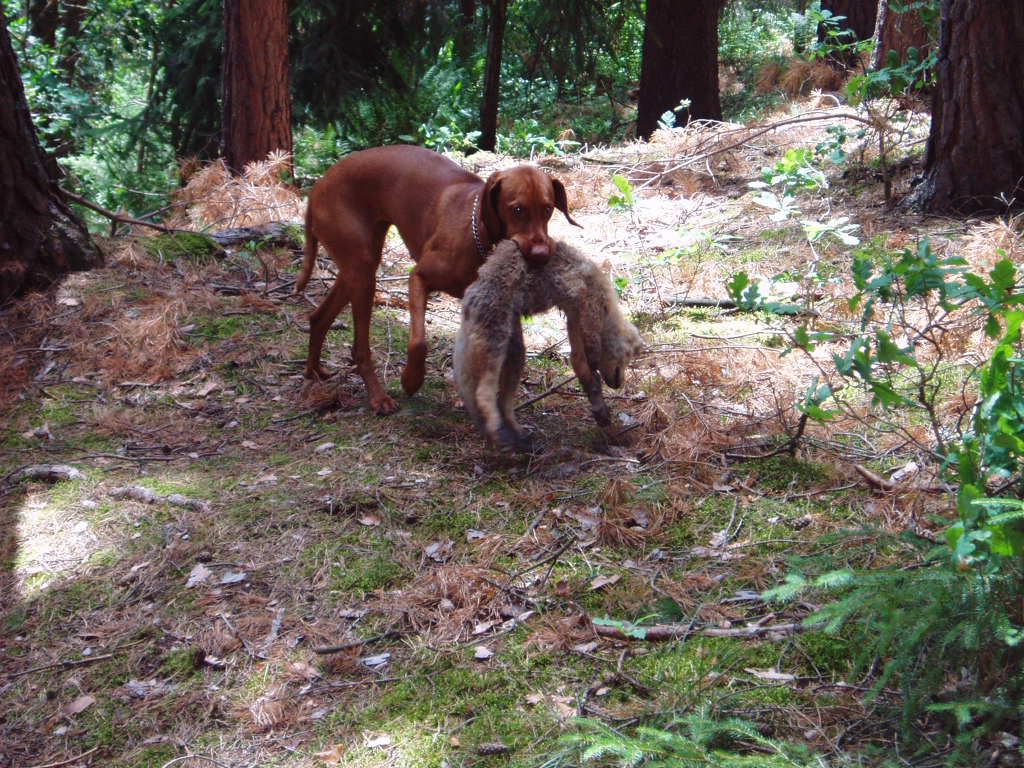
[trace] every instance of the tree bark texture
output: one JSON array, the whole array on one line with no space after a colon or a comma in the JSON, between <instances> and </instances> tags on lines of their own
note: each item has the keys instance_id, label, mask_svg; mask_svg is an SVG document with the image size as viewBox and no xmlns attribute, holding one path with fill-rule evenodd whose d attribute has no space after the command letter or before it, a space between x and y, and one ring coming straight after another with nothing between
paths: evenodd
<instances>
[{"instance_id":1,"label":"tree bark texture","mask_svg":"<svg viewBox=\"0 0 1024 768\"><path fill-rule=\"evenodd\" d=\"M223 61L223 154L228 167L235 172L240 172L248 163L264 160L271 151L280 150L291 153L293 148L288 42L288 0L224 0L225 46Z\"/></svg>"},{"instance_id":2,"label":"tree bark texture","mask_svg":"<svg viewBox=\"0 0 1024 768\"><path fill-rule=\"evenodd\" d=\"M871 69L879 69L887 66L889 51L895 51L900 63L905 63L907 50L915 46L921 53L922 59L931 48L930 33L928 27L921 18L920 13L914 9L902 13L892 10L890 0L879 0L876 17L875 38L876 43L871 62Z\"/></svg>"},{"instance_id":3,"label":"tree bark texture","mask_svg":"<svg viewBox=\"0 0 1024 768\"><path fill-rule=\"evenodd\" d=\"M481 125L480 148L486 151L494 151L496 147L497 123L500 100L500 85L501 63L503 53L504 35L507 18L507 0L493 0L489 3L490 13L490 22L488 32L487 55L483 98L480 121Z\"/></svg>"},{"instance_id":4,"label":"tree bark texture","mask_svg":"<svg viewBox=\"0 0 1024 768\"><path fill-rule=\"evenodd\" d=\"M839 23L841 28L851 31L853 36L846 36L841 42L851 43L873 39L875 32L878 0L822 0L820 9L830 11L833 15L846 17ZM847 68L856 66L858 57L852 54L845 56L830 56L829 60L835 65Z\"/></svg>"},{"instance_id":5,"label":"tree bark texture","mask_svg":"<svg viewBox=\"0 0 1024 768\"><path fill-rule=\"evenodd\" d=\"M925 159L925 178L911 200L932 212L1005 211L1007 200L1016 197L1018 205L1024 197L1024 79L1024 3L1001 0L943 0L936 85L932 102L932 121Z\"/></svg>"},{"instance_id":6,"label":"tree bark texture","mask_svg":"<svg viewBox=\"0 0 1024 768\"><path fill-rule=\"evenodd\" d=\"M718 75L718 26L723 0L648 0L647 6L638 103L637 134L639 138L649 138L663 114L676 108L683 99L690 99L690 108L676 113L677 124L685 123L686 119L710 119L721 120L722 116Z\"/></svg>"},{"instance_id":7,"label":"tree bark texture","mask_svg":"<svg viewBox=\"0 0 1024 768\"><path fill-rule=\"evenodd\" d=\"M68 271L87 269L103 264L102 254L92 242L82 223L66 205L56 184L57 172L56 164L46 156L38 142L26 100L4 13L0 6L0 302L27 290L45 287Z\"/></svg>"}]
</instances>

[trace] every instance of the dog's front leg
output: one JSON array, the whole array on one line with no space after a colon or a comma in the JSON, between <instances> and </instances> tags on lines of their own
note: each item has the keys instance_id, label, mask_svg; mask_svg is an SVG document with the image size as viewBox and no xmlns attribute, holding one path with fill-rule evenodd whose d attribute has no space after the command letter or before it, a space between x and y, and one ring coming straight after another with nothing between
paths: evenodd
<instances>
[{"instance_id":1,"label":"dog's front leg","mask_svg":"<svg viewBox=\"0 0 1024 768\"><path fill-rule=\"evenodd\" d=\"M424 381L427 350L425 323L426 304L429 291L425 282L418 272L418 268L412 271L409 280L409 295L410 327L407 360L401 379L403 390L409 397L419 390Z\"/></svg>"}]
</instances>

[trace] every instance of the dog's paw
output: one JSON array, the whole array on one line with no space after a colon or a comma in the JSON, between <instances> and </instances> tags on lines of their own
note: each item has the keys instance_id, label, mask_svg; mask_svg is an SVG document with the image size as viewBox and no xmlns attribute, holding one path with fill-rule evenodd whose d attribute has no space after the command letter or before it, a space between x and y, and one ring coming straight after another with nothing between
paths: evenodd
<instances>
[{"instance_id":1,"label":"dog's paw","mask_svg":"<svg viewBox=\"0 0 1024 768\"><path fill-rule=\"evenodd\" d=\"M398 411L400 407L397 401L389 395L383 393L379 395L371 398L370 403L372 410L378 415L383 416L392 414Z\"/></svg>"},{"instance_id":2,"label":"dog's paw","mask_svg":"<svg viewBox=\"0 0 1024 768\"><path fill-rule=\"evenodd\" d=\"M520 453L531 453L535 447L531 436L524 432L519 432L506 425L502 425L498 430L494 438L496 444L504 450Z\"/></svg>"},{"instance_id":3,"label":"dog's paw","mask_svg":"<svg viewBox=\"0 0 1024 768\"><path fill-rule=\"evenodd\" d=\"M607 427L611 425L611 418L609 410L606 403L602 403L596 407L592 407L592 414L597 424L601 427Z\"/></svg>"},{"instance_id":4,"label":"dog's paw","mask_svg":"<svg viewBox=\"0 0 1024 768\"><path fill-rule=\"evenodd\" d=\"M304 378L315 381L324 381L332 377L333 373L320 364L318 364L312 367L307 367L304 372Z\"/></svg>"},{"instance_id":5,"label":"dog's paw","mask_svg":"<svg viewBox=\"0 0 1024 768\"><path fill-rule=\"evenodd\" d=\"M417 366L407 365L404 369L401 378L401 382L403 390L407 396L411 396L421 389L425 376L424 366Z\"/></svg>"}]
</instances>

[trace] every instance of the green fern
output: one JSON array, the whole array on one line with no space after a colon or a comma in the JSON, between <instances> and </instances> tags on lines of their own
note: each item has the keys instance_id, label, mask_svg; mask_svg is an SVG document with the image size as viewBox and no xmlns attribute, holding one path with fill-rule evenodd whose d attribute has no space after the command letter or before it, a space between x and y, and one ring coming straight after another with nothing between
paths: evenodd
<instances>
[{"instance_id":1,"label":"green fern","mask_svg":"<svg viewBox=\"0 0 1024 768\"><path fill-rule=\"evenodd\" d=\"M577 730L563 737L563 742L575 750L581 762L609 761L622 768L678 768L682 766L707 766L717 768L805 768L823 763L804 748L764 737L753 723L736 718L714 719L710 706L705 704L693 711L668 723L666 727L640 726L627 735L599 721L588 719L576 720Z\"/></svg>"}]
</instances>

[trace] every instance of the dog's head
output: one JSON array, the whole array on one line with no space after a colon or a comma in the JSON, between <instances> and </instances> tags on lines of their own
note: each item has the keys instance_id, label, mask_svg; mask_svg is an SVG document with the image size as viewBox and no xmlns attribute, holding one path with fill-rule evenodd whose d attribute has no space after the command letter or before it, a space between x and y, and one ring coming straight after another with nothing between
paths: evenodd
<instances>
[{"instance_id":1,"label":"dog's head","mask_svg":"<svg viewBox=\"0 0 1024 768\"><path fill-rule=\"evenodd\" d=\"M545 264L555 252L555 244L547 232L547 225L555 208L561 211L570 223L579 226L568 213L566 191L561 182L533 166L524 165L492 174L486 182L481 200L481 214L492 243L507 238L515 241L527 261L536 264Z\"/></svg>"},{"instance_id":2,"label":"dog's head","mask_svg":"<svg viewBox=\"0 0 1024 768\"><path fill-rule=\"evenodd\" d=\"M621 322L606 326L605 331L602 335L602 352L601 359L597 366L605 383L611 388L619 389L623 386L625 370L628 365L643 350L643 342L637 328L623 318Z\"/></svg>"}]
</instances>

